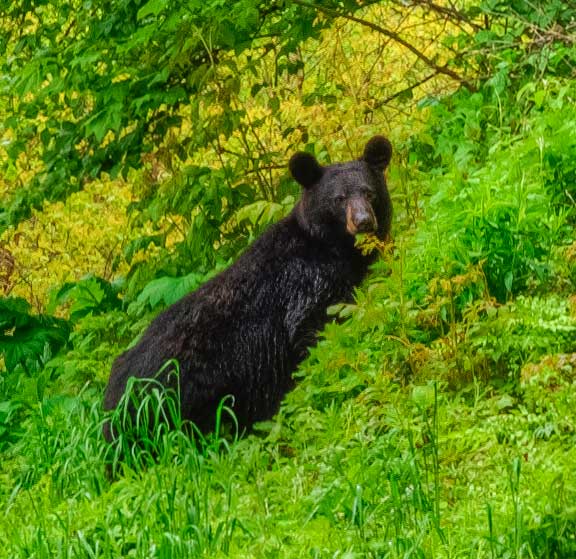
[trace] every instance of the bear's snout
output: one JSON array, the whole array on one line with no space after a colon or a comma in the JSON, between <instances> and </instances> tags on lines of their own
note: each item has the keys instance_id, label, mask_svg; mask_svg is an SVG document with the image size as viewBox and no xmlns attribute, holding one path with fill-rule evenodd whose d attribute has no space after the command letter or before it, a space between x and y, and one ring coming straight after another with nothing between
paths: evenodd
<instances>
[{"instance_id":1,"label":"bear's snout","mask_svg":"<svg viewBox=\"0 0 576 559\"><path fill-rule=\"evenodd\" d=\"M377 227L377 221L371 205L368 201L362 198L353 198L348 201L346 208L346 229L349 234L354 235L361 233L367 233L376 231Z\"/></svg>"}]
</instances>

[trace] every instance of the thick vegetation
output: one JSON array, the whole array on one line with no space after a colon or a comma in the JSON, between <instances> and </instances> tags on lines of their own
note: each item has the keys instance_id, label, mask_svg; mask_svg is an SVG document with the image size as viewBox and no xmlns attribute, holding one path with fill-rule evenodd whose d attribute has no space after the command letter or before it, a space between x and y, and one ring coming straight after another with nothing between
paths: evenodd
<instances>
[{"instance_id":1,"label":"thick vegetation","mask_svg":"<svg viewBox=\"0 0 576 559\"><path fill-rule=\"evenodd\" d=\"M33 2L21 0L3 9L1 63L0 221L0 539L4 556L17 558L131 557L562 558L576 557L576 237L575 8L568 2L307 2L132 0ZM229 264L266 226L288 212L298 192L284 169L290 153L300 148L314 153L322 162L350 159L375 132L389 135L397 151L388 180L395 205L394 246L385 248L353 303L331 308L335 318L298 372L299 385L286 399L277 417L243 439L225 431L203 440L161 428L139 448L108 449L102 438L102 395L113 358L139 335L152 316ZM168 409L152 390L148 410Z\"/></svg>"}]
</instances>

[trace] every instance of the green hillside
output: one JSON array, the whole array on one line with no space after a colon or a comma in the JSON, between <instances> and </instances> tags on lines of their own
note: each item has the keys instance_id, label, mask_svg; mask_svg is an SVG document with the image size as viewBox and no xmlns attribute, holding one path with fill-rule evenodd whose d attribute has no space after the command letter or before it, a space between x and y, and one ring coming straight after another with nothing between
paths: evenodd
<instances>
[{"instance_id":1,"label":"green hillside","mask_svg":"<svg viewBox=\"0 0 576 559\"><path fill-rule=\"evenodd\" d=\"M8 558L390 558L567 559L576 557L576 7L566 1L473 2L233 1L108 0L98 3L57 0L50 2L14 2L1 10L0 74L0 556ZM292 152L306 149L325 164L354 158L374 133L389 136L396 151L387 177L394 205L393 246L386 246L351 303L330 308L333 318L295 375L298 381L276 417L243 437L228 429L198 441L179 431L159 431L150 452L114 457L102 437L102 397L113 359L135 340L158 312L229 265L267 226L289 212L299 192L285 168Z\"/></svg>"}]
</instances>

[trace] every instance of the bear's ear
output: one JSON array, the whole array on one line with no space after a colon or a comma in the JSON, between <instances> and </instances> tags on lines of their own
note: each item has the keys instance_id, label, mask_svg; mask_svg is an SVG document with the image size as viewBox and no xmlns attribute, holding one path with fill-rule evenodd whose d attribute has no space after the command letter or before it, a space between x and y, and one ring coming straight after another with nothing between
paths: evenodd
<instances>
[{"instance_id":1,"label":"bear's ear","mask_svg":"<svg viewBox=\"0 0 576 559\"><path fill-rule=\"evenodd\" d=\"M369 140L365 147L362 159L371 166L383 171L389 164L392 154L392 147L390 141L386 138L382 136L375 136Z\"/></svg>"},{"instance_id":2,"label":"bear's ear","mask_svg":"<svg viewBox=\"0 0 576 559\"><path fill-rule=\"evenodd\" d=\"M297 182L305 188L309 188L320 180L324 172L322 166L319 164L314 156L305 152L298 152L292 156L289 162L289 169L292 176Z\"/></svg>"}]
</instances>

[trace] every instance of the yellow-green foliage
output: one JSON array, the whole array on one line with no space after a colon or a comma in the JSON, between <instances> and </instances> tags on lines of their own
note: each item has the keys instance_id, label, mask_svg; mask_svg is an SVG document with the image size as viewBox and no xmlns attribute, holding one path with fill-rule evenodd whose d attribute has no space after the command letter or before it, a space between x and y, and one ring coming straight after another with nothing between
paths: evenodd
<instances>
[{"instance_id":1,"label":"yellow-green foliage","mask_svg":"<svg viewBox=\"0 0 576 559\"><path fill-rule=\"evenodd\" d=\"M320 40L309 40L293 57L305 65L298 75L280 75L275 84L273 59L264 55L259 76L248 74L235 75L224 67L218 70L222 81L236 80L238 93L229 97L229 109L239 105L247 110L247 134L235 133L233 137L182 162L171 151L190 131L189 120L195 117L183 110L184 121L179 129L174 129L155 153L145 156L145 169L127 181L103 179L88 183L82 191L71 196L64 202L48 203L30 218L1 235L0 243L13 259L14 266L4 288L6 294L25 296L39 312L44 308L50 290L91 273L109 279L124 275L129 268L121 253L130 240L151 232L147 227L133 226L126 208L141 193L153 189L173 196L171 179L184 164L192 162L214 168L231 153L241 152L256 159L264 153L274 153L272 169L255 173L249 168L247 178L240 169L236 182L260 181L271 188L285 172L284 165L292 150L312 142L322 149L321 159L343 160L357 157L361 145L375 132L388 134L395 142L414 135L417 119L411 118L407 127L406 112L411 110L414 102L379 106L384 100L427 71L415 67L415 56L385 36L351 21L341 20L333 27L324 31ZM364 11L361 16L372 23L390 25L429 57L445 57L442 45L431 37L451 31L422 12L411 13L407 17L378 5ZM4 195L31 176L31 170L40 166L32 158L23 158L4 185ZM444 77L435 77L415 91L417 98L450 91L455 84ZM275 202L267 201L271 220L290 206L269 206ZM213 104L202 109L211 115L227 109L226 104ZM265 79L270 85L251 95L256 78ZM161 229L168 230L180 218L167 216ZM183 239L182 231L177 226L168 244ZM248 57L263 56L263 49L242 55ZM263 207L255 207L250 215L262 215ZM148 252L137 255L135 262L153 255ZM425 119L425 111L418 111L418 119Z\"/></svg>"},{"instance_id":2,"label":"yellow-green foliage","mask_svg":"<svg viewBox=\"0 0 576 559\"><path fill-rule=\"evenodd\" d=\"M6 291L12 295L25 297L34 304L38 311L43 309L50 289L57 287L67 281L74 281L90 273L109 279L127 271L127 265L122 263L115 268L116 260L126 242L136 231L131 230L126 211L127 206L133 199L129 185L118 181L96 181L87 185L84 190L71 196L64 202L47 204L42 211L34 211L33 216L5 233L2 238L5 250L11 253L15 264Z\"/></svg>"}]
</instances>

